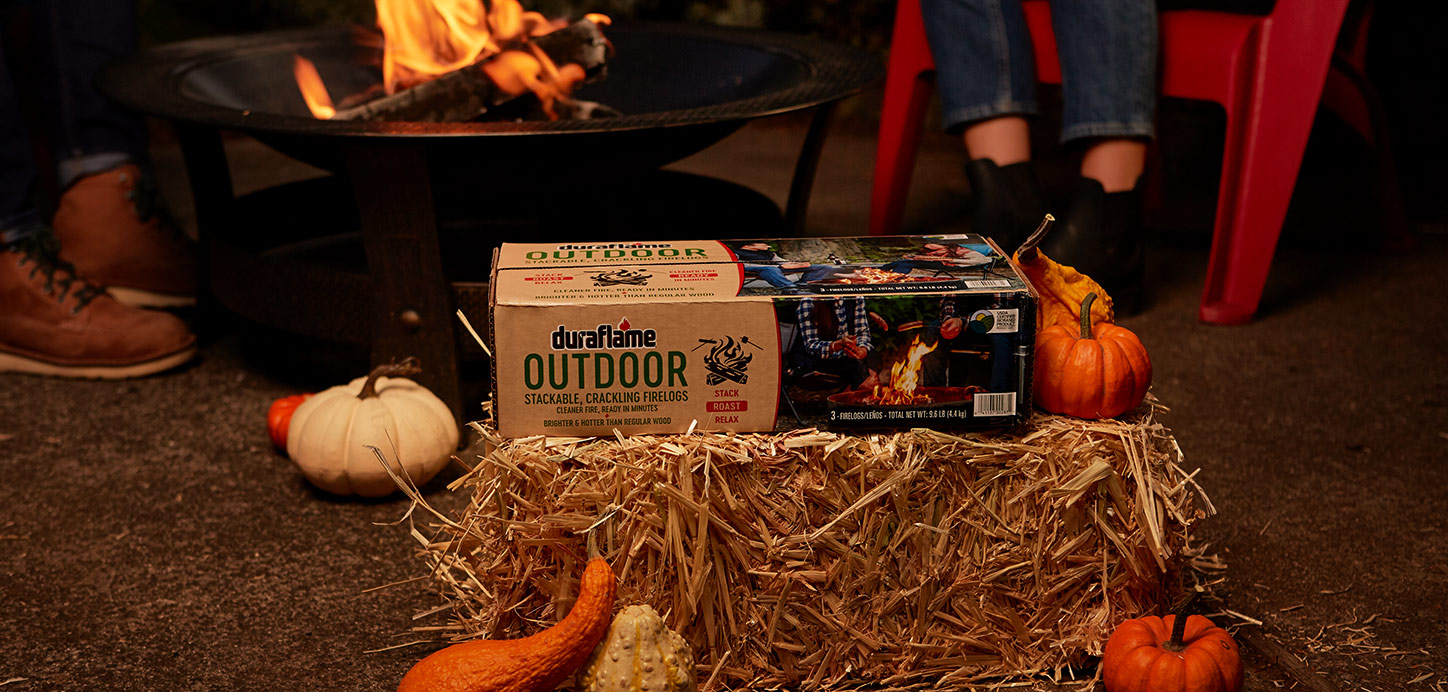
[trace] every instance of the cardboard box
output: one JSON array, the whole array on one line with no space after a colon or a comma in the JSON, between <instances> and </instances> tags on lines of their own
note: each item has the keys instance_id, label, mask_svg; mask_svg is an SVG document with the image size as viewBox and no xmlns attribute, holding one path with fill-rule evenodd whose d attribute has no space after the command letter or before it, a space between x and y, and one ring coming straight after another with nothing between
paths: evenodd
<instances>
[{"instance_id":1,"label":"cardboard box","mask_svg":"<svg viewBox=\"0 0 1448 692\"><path fill-rule=\"evenodd\" d=\"M502 435L594 435L683 432L691 429L762 431L815 427L839 429L907 428L972 429L1014 426L1029 416L1036 298L1029 283L988 239L974 235L570 244L504 244L494 256L488 333L493 353L494 416Z\"/></svg>"}]
</instances>

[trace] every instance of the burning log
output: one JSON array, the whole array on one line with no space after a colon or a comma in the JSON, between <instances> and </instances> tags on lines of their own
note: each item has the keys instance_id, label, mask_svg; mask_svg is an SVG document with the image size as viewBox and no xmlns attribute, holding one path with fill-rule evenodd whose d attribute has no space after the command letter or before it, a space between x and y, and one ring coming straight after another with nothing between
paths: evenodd
<instances>
[{"instance_id":1,"label":"burning log","mask_svg":"<svg viewBox=\"0 0 1448 692\"><path fill-rule=\"evenodd\" d=\"M337 110L332 120L363 120L431 122L451 122L472 120L529 92L500 85L488 72L489 65L510 54L506 51L396 93L371 100L359 105ZM586 74L596 78L601 73L613 49L595 22L583 19L556 31L534 38L529 44L561 68L574 64Z\"/></svg>"}]
</instances>

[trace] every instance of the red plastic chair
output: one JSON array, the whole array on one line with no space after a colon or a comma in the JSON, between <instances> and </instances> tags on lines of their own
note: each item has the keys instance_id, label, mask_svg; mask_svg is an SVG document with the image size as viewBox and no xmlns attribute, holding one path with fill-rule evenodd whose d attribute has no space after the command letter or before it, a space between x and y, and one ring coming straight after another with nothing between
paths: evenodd
<instances>
[{"instance_id":1,"label":"red plastic chair","mask_svg":"<svg viewBox=\"0 0 1448 692\"><path fill-rule=\"evenodd\" d=\"M1312 125L1331 68L1335 70L1327 105L1343 112L1344 120L1381 146L1383 131L1369 114L1375 101L1361 75L1361 52L1332 59L1350 0L1278 0L1269 16L1254 16L1195 10L1160 12L1161 93L1166 96L1217 102L1226 110L1226 140L1215 225L1199 319L1212 324L1249 323L1257 309ZM899 1L888 68L871 206L870 233L880 235L898 233L931 86L929 77L935 66L926 41L918 0ZM1029 0L1024 5L1033 40L1038 80L1059 84L1061 77L1047 1ZM1363 31L1354 37L1360 50Z\"/></svg>"}]
</instances>

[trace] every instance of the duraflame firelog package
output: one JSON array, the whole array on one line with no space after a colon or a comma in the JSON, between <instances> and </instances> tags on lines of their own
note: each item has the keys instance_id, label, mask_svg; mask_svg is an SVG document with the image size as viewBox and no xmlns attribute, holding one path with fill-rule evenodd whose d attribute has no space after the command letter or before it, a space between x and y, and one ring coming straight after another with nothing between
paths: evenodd
<instances>
[{"instance_id":1,"label":"duraflame firelog package","mask_svg":"<svg viewBox=\"0 0 1448 692\"><path fill-rule=\"evenodd\" d=\"M573 436L684 432L690 430L768 431L815 427L839 430L904 428L973 429L1015 426L1029 415L1036 298L1028 282L991 242L978 235L525 244L503 244L495 253L490 296L495 425L503 436L515 437L539 434Z\"/></svg>"}]
</instances>

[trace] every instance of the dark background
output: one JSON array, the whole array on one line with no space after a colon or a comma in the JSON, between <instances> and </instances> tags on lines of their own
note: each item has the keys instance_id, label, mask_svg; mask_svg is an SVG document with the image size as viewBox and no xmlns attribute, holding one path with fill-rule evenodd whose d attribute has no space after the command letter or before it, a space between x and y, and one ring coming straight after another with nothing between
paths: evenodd
<instances>
[{"instance_id":1,"label":"dark background","mask_svg":"<svg viewBox=\"0 0 1448 692\"><path fill-rule=\"evenodd\" d=\"M1125 323L1151 348L1155 391L1172 410L1163 417L1218 510L1198 535L1230 568L1212 586L1223 607L1264 621L1260 628L1222 616L1241 636L1260 633L1342 690L1442 690L1448 683L1448 628L1442 592L1448 577L1448 309L1441 285L1448 266L1444 182L1444 10L1424 3L1384 2L1374 24L1370 72L1387 105L1397 163L1421 246L1410 253L1378 252L1336 241L1373 237L1375 207L1359 193L1370 176L1371 152L1344 125L1322 116L1314 129L1259 315L1249 326L1215 327L1195 321L1212 221L1222 126L1220 111L1207 103L1165 102L1160 113L1168 221L1149 239L1151 300L1146 311ZM435 643L417 644L412 626L440 624L442 616L413 620L439 604L407 532L405 498L364 501L331 497L313 489L264 436L263 414L272 399L342 381L319 372L306 388L282 370L306 360L300 351L261 363L244 341L245 324L228 322L229 334L208 346L196 364L156 377L112 383L0 374L0 639L0 690L388 690ZM827 36L885 54L893 3L856 1L797 3L752 0L729 3L602 2L569 10L687 21L727 21ZM145 45L203 36L347 21L370 22L370 1L147 0L141 4ZM879 100L876 91L851 100L832 133L811 204L811 230L830 236L862 233ZM797 119L778 118L748 129L686 162L690 172L730 177L783 197L804 127ZM969 208L958 141L933 131L922 148L907 225L911 230L956 229ZM251 190L309 174L247 139L228 139L237 189ZM1248 692L1304 688L1256 648L1248 649ZM177 146L161 138L154 148L172 206L189 204ZM440 512L460 511L469 499L434 482L424 492ZM1035 687L1080 692L1087 686Z\"/></svg>"}]
</instances>

